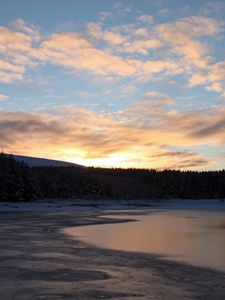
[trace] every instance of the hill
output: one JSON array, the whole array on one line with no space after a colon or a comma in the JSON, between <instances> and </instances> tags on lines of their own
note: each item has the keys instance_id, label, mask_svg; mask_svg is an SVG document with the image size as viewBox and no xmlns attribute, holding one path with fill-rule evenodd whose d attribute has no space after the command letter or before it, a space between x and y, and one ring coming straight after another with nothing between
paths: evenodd
<instances>
[{"instance_id":1,"label":"hill","mask_svg":"<svg viewBox=\"0 0 225 300\"><path fill-rule=\"evenodd\" d=\"M67 167L71 166L80 167L85 167L77 164L64 161L55 160L43 158L26 156L14 155L11 156L17 161L20 162L25 162L28 166L33 167L49 167L47 166L56 167Z\"/></svg>"}]
</instances>

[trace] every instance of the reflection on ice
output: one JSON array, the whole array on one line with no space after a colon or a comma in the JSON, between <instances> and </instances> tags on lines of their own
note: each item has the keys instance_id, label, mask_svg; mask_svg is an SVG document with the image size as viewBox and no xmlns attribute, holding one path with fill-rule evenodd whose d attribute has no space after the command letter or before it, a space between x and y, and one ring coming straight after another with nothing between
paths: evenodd
<instances>
[{"instance_id":1,"label":"reflection on ice","mask_svg":"<svg viewBox=\"0 0 225 300\"><path fill-rule=\"evenodd\" d=\"M97 225L87 226L65 229L66 233L80 238L85 241L102 247L114 249L152 253L159 254L172 259L184 261L192 264L220 269L225 271L225 212L207 211L168 210L166 211L157 212L146 215L136 215L129 216L129 219L136 219L140 222L133 222L114 224ZM122 217L126 219L127 215ZM121 219L121 215L118 217Z\"/></svg>"}]
</instances>

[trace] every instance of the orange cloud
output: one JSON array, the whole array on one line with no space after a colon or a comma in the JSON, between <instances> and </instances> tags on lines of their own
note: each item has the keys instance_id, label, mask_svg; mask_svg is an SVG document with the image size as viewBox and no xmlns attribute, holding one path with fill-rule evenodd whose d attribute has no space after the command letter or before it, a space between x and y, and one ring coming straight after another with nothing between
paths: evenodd
<instances>
[{"instance_id":1,"label":"orange cloud","mask_svg":"<svg viewBox=\"0 0 225 300\"><path fill-rule=\"evenodd\" d=\"M107 42L112 45L118 45L124 42L124 37L121 35L120 34L109 31L105 31L103 35L103 39Z\"/></svg>"},{"instance_id":2,"label":"orange cloud","mask_svg":"<svg viewBox=\"0 0 225 300\"><path fill-rule=\"evenodd\" d=\"M146 40L136 40L132 42L125 43L122 49L122 51L130 53L140 53L146 55L148 54L150 48L151 49L155 49L160 48L162 44L159 40L155 39L148 39Z\"/></svg>"},{"instance_id":3,"label":"orange cloud","mask_svg":"<svg viewBox=\"0 0 225 300\"><path fill-rule=\"evenodd\" d=\"M22 80L25 74L26 68L35 66L41 63L50 63L76 71L89 72L106 78L135 76L147 80L152 79L154 75L158 74L163 75L163 73L173 75L184 73L192 76L190 80L190 86L204 83L208 81L219 81L221 77L224 77L224 68L223 61L211 66L210 65L212 59L208 54L208 47L199 39L203 36L213 36L221 32L221 24L213 19L198 16L181 19L175 22L153 26L151 31L146 27L137 27L137 23L111 27L106 30L101 23L93 22L86 25L84 32L59 33L55 33L45 37L41 37L39 29L32 25L26 23L22 20L17 20L11 23L13 30L2 27L0 29L0 50L1 54L0 63L0 80L5 83L9 83L15 80ZM155 59L151 60L147 55L151 51L157 54ZM210 67L210 73L206 79L205 72ZM143 22L147 18L145 15L140 17ZM140 59L140 54L146 55ZM106 42L100 45L99 41ZM202 70L196 72L196 68Z\"/></svg>"},{"instance_id":4,"label":"orange cloud","mask_svg":"<svg viewBox=\"0 0 225 300\"><path fill-rule=\"evenodd\" d=\"M213 82L212 84L206 87L206 90L218 92L219 93L223 91L222 84L219 82Z\"/></svg>"},{"instance_id":5,"label":"orange cloud","mask_svg":"<svg viewBox=\"0 0 225 300\"><path fill-rule=\"evenodd\" d=\"M57 108L51 113L41 113L37 114L25 113L0 112L0 121L1 147L4 151L23 154L49 157L74 161L88 165L106 165L130 167L167 168L205 168L213 163L211 159L204 156L200 153L187 150L188 148L203 145L207 142L208 147L225 144L225 111L214 111L209 114L203 113L179 113L175 111L165 111L165 102L159 103L164 97L158 101L142 100L129 108L110 115L95 112L75 106L61 107ZM181 151L172 151L167 149L173 147L180 147Z\"/></svg>"},{"instance_id":6,"label":"orange cloud","mask_svg":"<svg viewBox=\"0 0 225 300\"><path fill-rule=\"evenodd\" d=\"M70 68L76 70L86 71L90 71L100 75L105 75L116 74L120 76L127 76L131 75L135 73L138 67L139 62L135 60L127 60L119 56L114 55L110 53L110 51L93 48L91 43L76 34L72 33L66 34L55 34L51 36L45 41L41 44L40 51L35 54L44 60L49 61L55 64Z\"/></svg>"},{"instance_id":7,"label":"orange cloud","mask_svg":"<svg viewBox=\"0 0 225 300\"><path fill-rule=\"evenodd\" d=\"M112 52L106 49L97 49L88 41L79 35L74 33L65 33L63 34L53 34L41 44L39 50L33 52L33 55L41 60L69 68L75 71L87 71L92 72L98 75L107 76L115 75L120 76L130 76L138 74L145 74L158 73L167 70L173 70L177 69L176 63L168 61L158 60L152 61L150 60L144 61L137 59L133 59L125 58L121 56L113 54ZM155 47L157 43L156 41L149 41L149 46Z\"/></svg>"},{"instance_id":8,"label":"orange cloud","mask_svg":"<svg viewBox=\"0 0 225 300\"><path fill-rule=\"evenodd\" d=\"M192 76L189 81L190 86L202 85L206 85L207 83L206 90L213 91L219 93L223 96L225 95L225 87L224 89L225 81L225 61L222 61L215 64L210 65L206 70L205 73L197 73Z\"/></svg>"},{"instance_id":9,"label":"orange cloud","mask_svg":"<svg viewBox=\"0 0 225 300\"><path fill-rule=\"evenodd\" d=\"M199 41L198 38L202 36L212 36L216 35L221 32L222 29L220 23L211 18L207 18L199 16L195 16L193 17L187 17L173 23L167 23L156 26L156 34L158 38L162 40L165 44L171 46L171 51L175 54L179 54L184 58L184 63L188 66L196 66L200 68L206 68L208 65L211 59L208 55L208 50L205 44Z\"/></svg>"},{"instance_id":10,"label":"orange cloud","mask_svg":"<svg viewBox=\"0 0 225 300\"><path fill-rule=\"evenodd\" d=\"M0 82L9 83L15 80L22 80L25 71L25 67L32 65L31 59L30 59L29 55L32 49L32 45L33 37L23 32L10 30L4 27L0 27ZM25 23L22 24L25 28Z\"/></svg>"}]
</instances>

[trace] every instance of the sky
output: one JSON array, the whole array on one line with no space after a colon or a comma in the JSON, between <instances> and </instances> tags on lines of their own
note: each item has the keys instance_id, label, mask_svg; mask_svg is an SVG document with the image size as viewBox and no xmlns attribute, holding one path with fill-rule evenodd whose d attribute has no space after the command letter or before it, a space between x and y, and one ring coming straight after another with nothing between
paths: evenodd
<instances>
[{"instance_id":1,"label":"sky","mask_svg":"<svg viewBox=\"0 0 225 300\"><path fill-rule=\"evenodd\" d=\"M63 160L90 166L124 167L193 170L212 170L225 168L225 8L225 1L146 0L115 1L107 0L37 0L0 0L0 142L1 152Z\"/></svg>"}]
</instances>

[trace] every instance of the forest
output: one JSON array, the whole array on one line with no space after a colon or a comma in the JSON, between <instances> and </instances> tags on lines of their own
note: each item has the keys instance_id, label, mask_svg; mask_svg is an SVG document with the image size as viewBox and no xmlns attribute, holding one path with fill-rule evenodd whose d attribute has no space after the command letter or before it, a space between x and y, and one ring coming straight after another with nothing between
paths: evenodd
<instances>
[{"instance_id":1,"label":"forest","mask_svg":"<svg viewBox=\"0 0 225 300\"><path fill-rule=\"evenodd\" d=\"M30 167L23 162L16 161L11 155L0 154L0 201L32 201L36 199L50 199L67 198L80 199L84 198L93 199L169 199L173 198L186 199L219 199L223 200L225 197L225 170L217 171L204 171L200 172L194 171L190 171L168 170L160 171L149 169L133 169L111 168L77 167L72 166L64 167Z\"/></svg>"}]
</instances>

